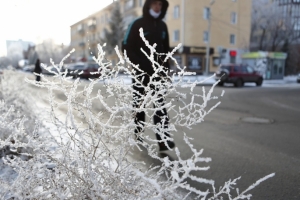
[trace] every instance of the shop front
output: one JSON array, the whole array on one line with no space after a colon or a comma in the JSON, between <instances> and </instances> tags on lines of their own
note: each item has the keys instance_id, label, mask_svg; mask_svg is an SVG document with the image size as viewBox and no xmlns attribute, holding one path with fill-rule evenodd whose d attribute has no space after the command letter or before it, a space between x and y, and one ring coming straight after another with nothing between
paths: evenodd
<instances>
[{"instance_id":1,"label":"shop front","mask_svg":"<svg viewBox=\"0 0 300 200\"><path fill-rule=\"evenodd\" d=\"M176 52L173 56L176 60L180 68L182 68L186 65L186 71L190 72L194 72L197 74L202 74L205 70L205 64L206 58L205 60L206 54L206 47L196 47L184 46ZM171 70L175 73L179 71L178 67L176 66L175 62L171 62ZM214 53L214 49L210 47L209 55L210 53L210 58Z\"/></svg>"},{"instance_id":2,"label":"shop front","mask_svg":"<svg viewBox=\"0 0 300 200\"><path fill-rule=\"evenodd\" d=\"M285 61L287 57L287 53L277 52L266 52L261 51L257 52L251 52L245 53L242 57L244 65L245 64L247 64L255 68L255 70L261 74L264 78L265 79L282 79L284 78L285 66Z\"/></svg>"}]
</instances>

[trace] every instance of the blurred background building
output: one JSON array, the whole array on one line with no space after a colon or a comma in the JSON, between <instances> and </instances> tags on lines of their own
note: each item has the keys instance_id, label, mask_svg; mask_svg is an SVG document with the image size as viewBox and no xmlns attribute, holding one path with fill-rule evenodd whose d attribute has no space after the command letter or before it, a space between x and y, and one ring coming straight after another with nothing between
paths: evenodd
<instances>
[{"instance_id":1,"label":"blurred background building","mask_svg":"<svg viewBox=\"0 0 300 200\"><path fill-rule=\"evenodd\" d=\"M213 73L221 63L240 63L243 52L248 50L250 46L251 22L252 1L242 1L224 0L220 1L208 0L171 0L165 19L169 29L170 44L173 48L180 43L184 46L176 53L175 58L180 66L187 66L187 70L201 74L206 72ZM107 42L105 38L108 29L110 29L114 10L117 2L114 2L105 8L79 21L71 26L71 48L75 48L76 52L72 55L78 60L82 59L84 60L89 59L91 55L97 55L97 44ZM142 8L145 0L118 0L119 10L122 16L122 23L119 23L125 31L132 21L142 15ZM209 69L206 70L206 50L209 45ZM116 62L114 56L112 56L113 62ZM209 22L211 25L209 29Z\"/></svg>"},{"instance_id":2,"label":"blurred background building","mask_svg":"<svg viewBox=\"0 0 300 200\"><path fill-rule=\"evenodd\" d=\"M28 51L32 45L33 47L33 43L29 41L17 40L18 41L8 40L6 41L7 57L8 59L9 57L10 63L11 65L15 67L19 67L19 61L23 59L24 58L28 57Z\"/></svg>"}]
</instances>

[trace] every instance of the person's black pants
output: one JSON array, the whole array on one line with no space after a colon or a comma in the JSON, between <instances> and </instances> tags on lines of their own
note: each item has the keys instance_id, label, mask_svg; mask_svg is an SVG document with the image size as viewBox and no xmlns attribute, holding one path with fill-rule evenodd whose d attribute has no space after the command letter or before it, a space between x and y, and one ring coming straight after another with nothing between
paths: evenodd
<instances>
[{"instance_id":1,"label":"person's black pants","mask_svg":"<svg viewBox=\"0 0 300 200\"><path fill-rule=\"evenodd\" d=\"M159 124L158 129L163 128L165 129L168 128L169 120L168 113L167 115L167 110L164 108L160 110L157 110L153 118L154 124L157 125ZM139 87L139 84L134 83L133 88L134 90L133 95L134 101L134 105L132 105L136 108L140 107L143 102L145 96L146 96L144 87ZM136 123L135 134L138 136L140 132L142 132L144 128L145 116L145 112L141 111L143 112L137 112L135 115L135 125ZM153 104L154 108L161 107L163 107L165 102L164 97L160 95L158 100ZM151 92L154 94L157 89L153 86L149 86L151 87ZM161 140L160 134L156 134L156 136L157 140ZM165 136L170 137L170 136L167 132L163 132Z\"/></svg>"},{"instance_id":2,"label":"person's black pants","mask_svg":"<svg viewBox=\"0 0 300 200\"><path fill-rule=\"evenodd\" d=\"M38 81L38 83L41 79L41 77L40 76L36 76L36 81Z\"/></svg>"}]
</instances>

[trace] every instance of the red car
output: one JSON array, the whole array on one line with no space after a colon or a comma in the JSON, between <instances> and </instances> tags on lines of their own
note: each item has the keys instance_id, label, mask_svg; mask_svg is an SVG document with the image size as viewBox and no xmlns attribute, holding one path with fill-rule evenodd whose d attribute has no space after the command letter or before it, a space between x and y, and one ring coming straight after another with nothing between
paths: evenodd
<instances>
[{"instance_id":1,"label":"red car","mask_svg":"<svg viewBox=\"0 0 300 200\"><path fill-rule=\"evenodd\" d=\"M235 87L241 87L247 82L252 82L256 83L257 86L261 86L263 82L263 77L258 73L251 67L246 65L229 64L227 65L221 65L216 73L216 81L221 80L218 84L219 86L223 86L225 82L226 83L234 83Z\"/></svg>"}]
</instances>

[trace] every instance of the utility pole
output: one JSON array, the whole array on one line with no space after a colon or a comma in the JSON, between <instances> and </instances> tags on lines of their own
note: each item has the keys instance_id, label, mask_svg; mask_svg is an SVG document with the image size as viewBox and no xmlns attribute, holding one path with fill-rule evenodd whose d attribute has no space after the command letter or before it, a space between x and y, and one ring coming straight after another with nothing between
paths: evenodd
<instances>
[{"instance_id":1,"label":"utility pole","mask_svg":"<svg viewBox=\"0 0 300 200\"><path fill-rule=\"evenodd\" d=\"M208 35L208 40L206 44L206 58L205 67L206 65L205 70L205 75L208 75L209 73L209 68L210 48L211 35L210 31L211 27L211 7L215 2L215 0L211 0L210 4L208 8L209 8L208 19L207 18L208 22L208 31L207 29Z\"/></svg>"}]
</instances>

